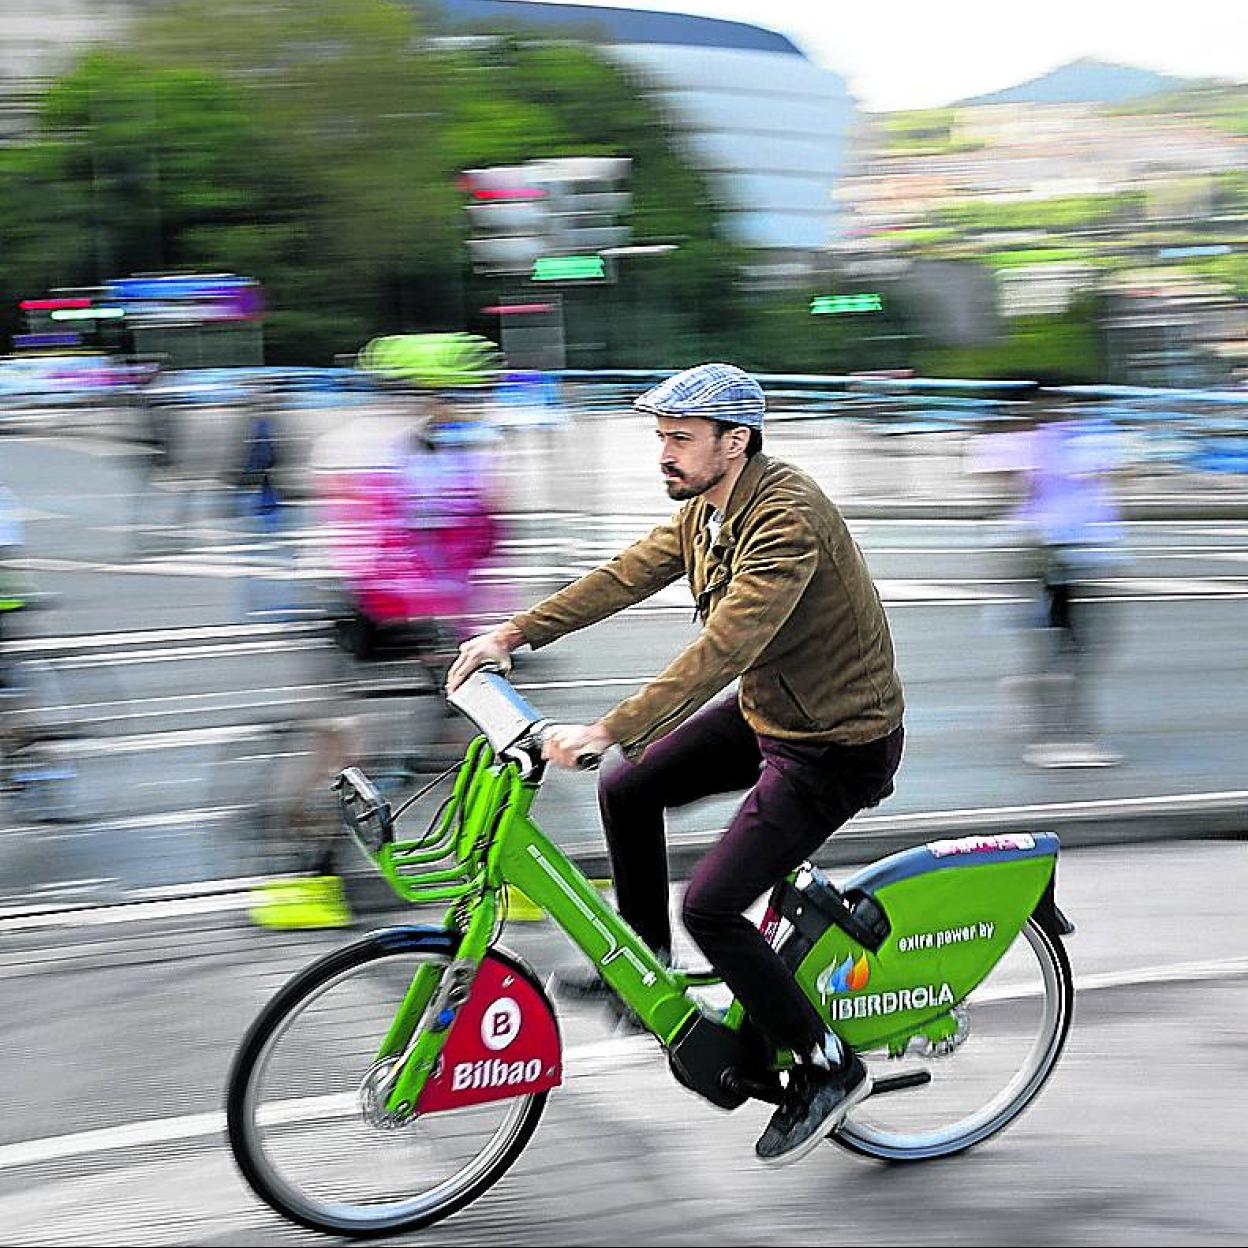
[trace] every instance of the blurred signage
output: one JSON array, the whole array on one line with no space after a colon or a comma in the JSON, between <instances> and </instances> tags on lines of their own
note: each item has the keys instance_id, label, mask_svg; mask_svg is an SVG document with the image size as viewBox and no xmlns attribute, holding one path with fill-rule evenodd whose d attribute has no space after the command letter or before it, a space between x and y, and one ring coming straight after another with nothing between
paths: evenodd
<instances>
[{"instance_id":1,"label":"blurred signage","mask_svg":"<svg viewBox=\"0 0 1248 1248\"><path fill-rule=\"evenodd\" d=\"M534 263L531 274L532 281L568 282L573 281L604 280L606 276L605 262L600 255L564 256L539 257Z\"/></svg>"},{"instance_id":2,"label":"blurred signage","mask_svg":"<svg viewBox=\"0 0 1248 1248\"><path fill-rule=\"evenodd\" d=\"M1231 247L1226 244L1209 244L1205 245L1172 246L1160 248L1158 254L1160 258L1173 259L1223 255L1231 252Z\"/></svg>"},{"instance_id":3,"label":"blurred signage","mask_svg":"<svg viewBox=\"0 0 1248 1248\"><path fill-rule=\"evenodd\" d=\"M255 280L229 274L134 277L114 280L106 286L107 297L124 308L125 315L137 323L201 323L219 321L237 321L258 319L262 311L262 299L259 285Z\"/></svg>"},{"instance_id":4,"label":"blurred signage","mask_svg":"<svg viewBox=\"0 0 1248 1248\"><path fill-rule=\"evenodd\" d=\"M91 306L91 299L83 297L72 298L53 298L24 300L18 305L22 311L49 311L72 309L83 309Z\"/></svg>"},{"instance_id":5,"label":"blurred signage","mask_svg":"<svg viewBox=\"0 0 1248 1248\"><path fill-rule=\"evenodd\" d=\"M72 347L81 345L82 339L80 334L72 332L62 332L60 333L36 333L18 334L13 337L13 346L19 349L41 349L53 347Z\"/></svg>"},{"instance_id":6,"label":"blurred signage","mask_svg":"<svg viewBox=\"0 0 1248 1248\"><path fill-rule=\"evenodd\" d=\"M543 314L555 312L557 308L557 304L544 302L540 303L525 303L491 305L481 308L482 312L488 315L504 315Z\"/></svg>"},{"instance_id":7,"label":"blurred signage","mask_svg":"<svg viewBox=\"0 0 1248 1248\"><path fill-rule=\"evenodd\" d=\"M631 195L620 188L631 173L631 159L619 157L568 157L466 170L456 184L468 198L466 209L474 235L466 242L474 266L479 272L494 273L531 274L536 262L546 258L598 254L605 249L627 245L631 229L618 222L631 208ZM567 278L538 277L534 280L603 280L606 272Z\"/></svg>"},{"instance_id":8,"label":"blurred signage","mask_svg":"<svg viewBox=\"0 0 1248 1248\"><path fill-rule=\"evenodd\" d=\"M102 320L123 318L126 314L123 308L111 306L92 306L75 308L60 308L49 313L50 320L57 321Z\"/></svg>"},{"instance_id":9,"label":"blurred signage","mask_svg":"<svg viewBox=\"0 0 1248 1248\"><path fill-rule=\"evenodd\" d=\"M879 293L858 293L854 294L816 296L811 299L810 313L816 315L865 313L883 311L882 298Z\"/></svg>"}]
</instances>

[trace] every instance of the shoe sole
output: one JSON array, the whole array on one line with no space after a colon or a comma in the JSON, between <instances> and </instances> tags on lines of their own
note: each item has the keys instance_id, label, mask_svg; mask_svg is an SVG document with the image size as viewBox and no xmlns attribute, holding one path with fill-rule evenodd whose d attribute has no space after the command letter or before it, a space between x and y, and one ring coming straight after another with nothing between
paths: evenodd
<instances>
[{"instance_id":1,"label":"shoe sole","mask_svg":"<svg viewBox=\"0 0 1248 1248\"><path fill-rule=\"evenodd\" d=\"M796 1163L812 1152L837 1128L857 1105L870 1096L873 1090L873 1079L869 1071L858 1086L849 1092L846 1097L828 1116L806 1141L785 1153L772 1158L757 1158L763 1165L775 1168Z\"/></svg>"}]
</instances>

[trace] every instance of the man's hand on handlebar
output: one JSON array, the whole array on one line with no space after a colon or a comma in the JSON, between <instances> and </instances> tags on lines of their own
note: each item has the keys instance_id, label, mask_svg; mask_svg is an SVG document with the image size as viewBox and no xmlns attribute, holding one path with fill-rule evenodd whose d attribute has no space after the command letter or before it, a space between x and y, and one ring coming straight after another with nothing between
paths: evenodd
<instances>
[{"instance_id":1,"label":"man's hand on handlebar","mask_svg":"<svg viewBox=\"0 0 1248 1248\"><path fill-rule=\"evenodd\" d=\"M574 725L562 724L552 726L543 736L543 758L562 768L572 770L583 769L591 758L594 762L615 743L599 724L589 725Z\"/></svg>"},{"instance_id":2,"label":"man's hand on handlebar","mask_svg":"<svg viewBox=\"0 0 1248 1248\"><path fill-rule=\"evenodd\" d=\"M490 632L473 637L461 644L458 655L449 670L447 678L447 690L452 692L475 671L484 666L492 664L497 665L504 673L510 670L511 664L510 654L524 642L524 638L518 629L506 622Z\"/></svg>"}]
</instances>

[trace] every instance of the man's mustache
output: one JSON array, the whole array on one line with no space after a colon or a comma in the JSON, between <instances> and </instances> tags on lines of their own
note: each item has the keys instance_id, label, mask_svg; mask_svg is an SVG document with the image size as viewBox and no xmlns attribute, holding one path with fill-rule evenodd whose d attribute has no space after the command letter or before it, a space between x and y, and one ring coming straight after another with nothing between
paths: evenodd
<instances>
[{"instance_id":1,"label":"man's mustache","mask_svg":"<svg viewBox=\"0 0 1248 1248\"><path fill-rule=\"evenodd\" d=\"M681 471L671 466L665 465L661 465L661 471L666 475L672 476L682 480L686 477Z\"/></svg>"}]
</instances>

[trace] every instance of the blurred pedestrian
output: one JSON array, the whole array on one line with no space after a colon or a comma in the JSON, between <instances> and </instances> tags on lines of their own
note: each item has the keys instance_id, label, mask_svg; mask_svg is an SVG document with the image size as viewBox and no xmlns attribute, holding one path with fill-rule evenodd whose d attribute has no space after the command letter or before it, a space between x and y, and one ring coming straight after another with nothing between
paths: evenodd
<instances>
[{"instance_id":1,"label":"blurred pedestrian","mask_svg":"<svg viewBox=\"0 0 1248 1248\"><path fill-rule=\"evenodd\" d=\"M406 649L436 665L453 657L455 647L467 634L466 620L480 609L476 573L497 545L499 524L488 457L497 434L483 417L501 362L494 344L469 334L430 334L378 339L361 353L361 366L377 373L408 413L405 425L366 466L334 473L332 501L339 531L334 557L341 571L347 604L338 636L359 659Z\"/></svg>"},{"instance_id":2,"label":"blurred pedestrian","mask_svg":"<svg viewBox=\"0 0 1248 1248\"><path fill-rule=\"evenodd\" d=\"M132 391L133 433L134 451L132 457L135 479L130 522L132 548L139 554L148 546L147 535L152 526L145 519L145 513L149 514L155 491L166 484L174 467L173 423L169 409L160 399L156 384L161 374L161 365L155 361L136 373Z\"/></svg>"},{"instance_id":3,"label":"blurred pedestrian","mask_svg":"<svg viewBox=\"0 0 1248 1248\"><path fill-rule=\"evenodd\" d=\"M268 565L244 577L243 615L248 618L282 615L289 609L286 549L283 538L282 511L283 502L278 483L284 457L276 420L275 404L267 394L256 397L245 417L233 483L236 494L236 507L254 544L254 564Z\"/></svg>"},{"instance_id":4,"label":"blurred pedestrian","mask_svg":"<svg viewBox=\"0 0 1248 1248\"><path fill-rule=\"evenodd\" d=\"M1028 695L1030 740L1022 755L1027 764L1045 768L1105 767L1121 763L1121 756L1101 742L1096 709L1096 681L1112 641L1110 608L1098 600L1098 583L1119 564L1122 528L1109 477L1122 461L1121 436L1112 422L1058 398L1024 431L984 435L976 451L979 466L1013 474L1019 499L1009 519L1021 544L1023 574L1033 587L1028 670L1023 683Z\"/></svg>"},{"instance_id":5,"label":"blurred pedestrian","mask_svg":"<svg viewBox=\"0 0 1248 1248\"><path fill-rule=\"evenodd\" d=\"M246 417L235 485L238 492L239 511L260 533L275 536L280 526L280 499L276 477L282 459L271 403L264 397L258 399Z\"/></svg>"},{"instance_id":6,"label":"blurred pedestrian","mask_svg":"<svg viewBox=\"0 0 1248 1248\"><path fill-rule=\"evenodd\" d=\"M0 644L4 639L6 616L27 606L29 587L24 576L15 565L23 549L23 529L17 497L6 487L0 484Z\"/></svg>"}]
</instances>

